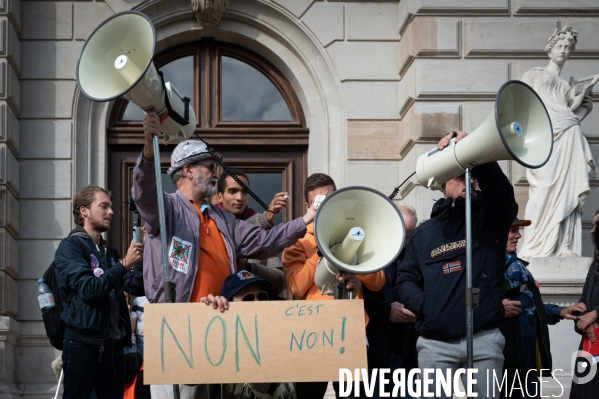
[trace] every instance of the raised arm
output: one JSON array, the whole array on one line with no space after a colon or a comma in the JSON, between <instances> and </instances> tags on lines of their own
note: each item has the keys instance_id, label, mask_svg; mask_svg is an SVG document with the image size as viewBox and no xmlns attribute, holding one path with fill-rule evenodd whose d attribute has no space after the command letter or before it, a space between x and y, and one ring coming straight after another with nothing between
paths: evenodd
<instances>
[{"instance_id":1,"label":"raised arm","mask_svg":"<svg viewBox=\"0 0 599 399\"><path fill-rule=\"evenodd\" d=\"M515 200L514 191L513 187L499 166L497 162L491 162L473 168L472 173L477 180L482 192L483 200L483 205L485 209L485 217L491 223L499 227L509 230L512 222L516 216L518 211L518 205Z\"/></svg>"}]
</instances>

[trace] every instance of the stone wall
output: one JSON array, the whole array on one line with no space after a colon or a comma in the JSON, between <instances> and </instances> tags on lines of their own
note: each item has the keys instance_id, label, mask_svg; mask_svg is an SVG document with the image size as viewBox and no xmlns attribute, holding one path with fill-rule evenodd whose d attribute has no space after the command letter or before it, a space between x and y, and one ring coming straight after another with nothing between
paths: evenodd
<instances>
[{"instance_id":1,"label":"stone wall","mask_svg":"<svg viewBox=\"0 0 599 399\"><path fill-rule=\"evenodd\" d=\"M217 29L204 33L195 20L189 0L140 1L136 0L40 1L0 0L0 398L48 397L57 384L49 365L58 353L47 344L36 300L37 279L48 265L59 242L72 228L71 197L85 183L106 184L106 159L104 133L111 105L90 103L76 89L75 66L85 39L102 20L115 13L134 8L148 14L157 26L158 51L207 35L251 48L281 70L298 93L311 132L308 171L330 173L340 186L366 185L388 193L415 170L416 157L432 147L441 135L452 129L473 130L490 114L497 89L508 79L518 79L528 68L547 64L547 56L541 51L556 25L572 25L580 31L579 45L561 75L580 77L598 73L599 3L595 0L412 0L390 1L232 0ZM416 206L421 219L427 219L433 200L442 196L410 181L397 197ZM527 198L527 184L523 167L510 162L500 163L516 187L522 215ZM582 123L594 154L599 155L599 109ZM550 283L550 299L567 304L576 299L577 281L567 286ZM585 237L599 199L598 178L592 176L592 192L584 208ZM562 323L552 334L555 343L564 339L553 333L570 334L569 324ZM568 366L567 350L558 346L559 364ZM585 239L584 254L590 255L591 239Z\"/></svg>"}]
</instances>

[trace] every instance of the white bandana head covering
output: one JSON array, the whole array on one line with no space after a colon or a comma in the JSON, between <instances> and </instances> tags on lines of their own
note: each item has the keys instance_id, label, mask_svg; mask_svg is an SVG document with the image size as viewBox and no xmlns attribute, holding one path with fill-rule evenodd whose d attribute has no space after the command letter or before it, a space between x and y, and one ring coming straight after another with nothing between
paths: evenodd
<instances>
[{"instance_id":1,"label":"white bandana head covering","mask_svg":"<svg viewBox=\"0 0 599 399\"><path fill-rule=\"evenodd\" d=\"M167 174L171 176L185 165L196 162L200 160L213 157L211 153L208 150L207 146L203 141L193 140L187 140L178 144L173 151L171 158L171 167L167 170Z\"/></svg>"}]
</instances>

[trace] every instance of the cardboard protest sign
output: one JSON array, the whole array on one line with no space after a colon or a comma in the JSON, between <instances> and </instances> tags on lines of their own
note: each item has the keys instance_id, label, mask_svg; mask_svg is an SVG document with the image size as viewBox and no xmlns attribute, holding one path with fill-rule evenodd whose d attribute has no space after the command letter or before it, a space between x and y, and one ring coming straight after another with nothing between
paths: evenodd
<instances>
[{"instance_id":1,"label":"cardboard protest sign","mask_svg":"<svg viewBox=\"0 0 599 399\"><path fill-rule=\"evenodd\" d=\"M223 313L202 303L147 304L145 310L144 384L193 384L216 383L334 381L338 380L340 368L354 369L367 367L364 307L362 300L331 300L327 301L297 301L231 302L228 310Z\"/></svg>"}]
</instances>

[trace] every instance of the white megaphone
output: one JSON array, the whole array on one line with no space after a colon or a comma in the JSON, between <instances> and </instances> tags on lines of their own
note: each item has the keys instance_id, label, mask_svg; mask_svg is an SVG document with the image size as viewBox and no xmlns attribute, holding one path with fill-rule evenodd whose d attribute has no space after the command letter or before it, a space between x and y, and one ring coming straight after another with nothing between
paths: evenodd
<instances>
[{"instance_id":1,"label":"white megaphone","mask_svg":"<svg viewBox=\"0 0 599 399\"><path fill-rule=\"evenodd\" d=\"M374 189L354 186L340 189L331 194L319 205L314 221L314 236L322 257L317 266L315 274L315 283L323 294L334 294L338 270L359 274L376 272L388 266L400 255L405 238L405 226L402 216L395 204L386 196Z\"/></svg>"},{"instance_id":2,"label":"white megaphone","mask_svg":"<svg viewBox=\"0 0 599 399\"><path fill-rule=\"evenodd\" d=\"M495 109L483 123L466 137L459 141L458 145L453 145L453 139L449 147L442 151L434 149L420 156L417 161L416 176L421 184L431 189L442 190L445 182L464 173L466 168L472 168L478 165L499 160L513 160L528 168L534 169L543 166L548 160L552 152L553 144L553 134L551 121L542 101L533 89L523 82L514 80L505 83L498 91L495 103Z\"/></svg>"},{"instance_id":3,"label":"white megaphone","mask_svg":"<svg viewBox=\"0 0 599 399\"><path fill-rule=\"evenodd\" d=\"M165 144L180 141L190 137L196 129L196 118L193 108L189 106L189 100L181 95L169 82L164 83L161 73L157 71L152 61L156 43L156 34L153 24L147 16L137 11L126 11L110 17L94 30L83 47L77 66L76 76L78 85L82 93L91 100L102 102L109 101L119 97L123 97L141 108L146 113L154 111L161 116Z\"/></svg>"}]
</instances>

